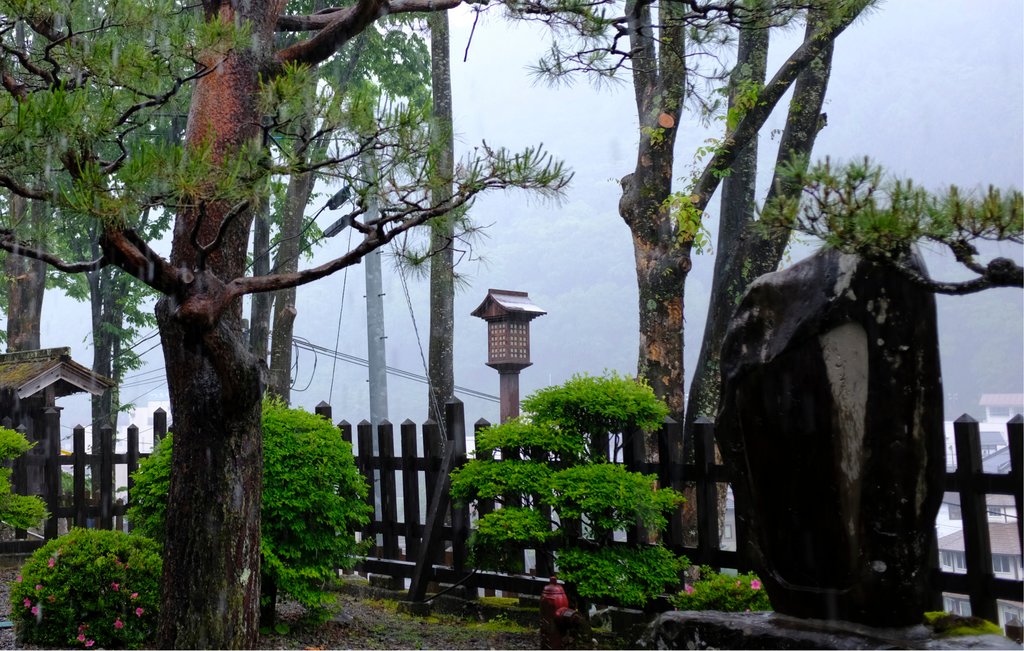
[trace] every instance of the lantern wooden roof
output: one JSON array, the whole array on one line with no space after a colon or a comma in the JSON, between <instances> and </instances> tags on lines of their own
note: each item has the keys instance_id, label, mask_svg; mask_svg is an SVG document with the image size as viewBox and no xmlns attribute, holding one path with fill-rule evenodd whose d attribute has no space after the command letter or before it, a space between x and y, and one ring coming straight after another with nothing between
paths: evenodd
<instances>
[{"instance_id":1,"label":"lantern wooden roof","mask_svg":"<svg viewBox=\"0 0 1024 651\"><path fill-rule=\"evenodd\" d=\"M24 399L38 394L52 386L55 398L82 392L98 395L108 388L115 386L115 382L109 378L98 374L71 359L69 347L46 349L0 354L0 391L10 391L16 394L18 399Z\"/></svg>"},{"instance_id":2,"label":"lantern wooden roof","mask_svg":"<svg viewBox=\"0 0 1024 651\"><path fill-rule=\"evenodd\" d=\"M489 289L484 301L470 314L488 321L517 317L529 320L546 314L547 312L529 300L527 292L509 290Z\"/></svg>"}]
</instances>

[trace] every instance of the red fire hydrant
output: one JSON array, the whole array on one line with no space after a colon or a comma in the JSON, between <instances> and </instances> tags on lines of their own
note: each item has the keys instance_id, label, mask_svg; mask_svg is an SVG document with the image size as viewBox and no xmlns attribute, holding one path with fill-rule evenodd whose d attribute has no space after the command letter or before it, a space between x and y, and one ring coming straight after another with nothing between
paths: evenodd
<instances>
[{"instance_id":1,"label":"red fire hydrant","mask_svg":"<svg viewBox=\"0 0 1024 651\"><path fill-rule=\"evenodd\" d=\"M540 602L540 617L541 649L567 649L571 634L582 624L582 617L574 610L570 608L568 598L562 586L558 584L557 577L552 576L548 585L544 587Z\"/></svg>"}]
</instances>

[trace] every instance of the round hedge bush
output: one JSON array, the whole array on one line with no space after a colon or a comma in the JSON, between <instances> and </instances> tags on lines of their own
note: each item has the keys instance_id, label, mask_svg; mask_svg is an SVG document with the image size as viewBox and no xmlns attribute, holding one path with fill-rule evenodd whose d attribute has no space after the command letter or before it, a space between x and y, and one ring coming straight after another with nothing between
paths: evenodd
<instances>
[{"instance_id":1,"label":"round hedge bush","mask_svg":"<svg viewBox=\"0 0 1024 651\"><path fill-rule=\"evenodd\" d=\"M122 532L90 529L72 529L68 534L50 541L31 556L12 585L10 597L11 615L18 641L43 647L112 648L139 648L154 641L158 614L162 562L157 543L142 536L130 536Z\"/></svg>"},{"instance_id":2,"label":"round hedge bush","mask_svg":"<svg viewBox=\"0 0 1024 651\"><path fill-rule=\"evenodd\" d=\"M364 547L355 540L354 532L366 525L374 508L365 502L368 486L356 467L351 445L343 440L337 428L316 414L289 408L280 401L268 398L263 402L264 468L261 517L262 557L261 600L265 625L272 621L277 592L282 591L304 606L313 619L324 618L336 596L325 587L336 575L337 568L350 568ZM173 437L168 435L133 476L134 484L128 516L134 530L161 542L164 538L167 496L170 480Z\"/></svg>"}]
</instances>

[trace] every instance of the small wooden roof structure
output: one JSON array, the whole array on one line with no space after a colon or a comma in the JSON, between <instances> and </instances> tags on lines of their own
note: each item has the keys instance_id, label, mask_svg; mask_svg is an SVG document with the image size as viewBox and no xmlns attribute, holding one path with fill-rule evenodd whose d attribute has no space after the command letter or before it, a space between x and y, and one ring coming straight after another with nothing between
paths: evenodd
<instances>
[{"instance_id":1,"label":"small wooden roof structure","mask_svg":"<svg viewBox=\"0 0 1024 651\"><path fill-rule=\"evenodd\" d=\"M484 301L470 314L488 321L516 317L532 319L548 313L530 301L527 292L509 290L489 289Z\"/></svg>"},{"instance_id":2,"label":"small wooden roof structure","mask_svg":"<svg viewBox=\"0 0 1024 651\"><path fill-rule=\"evenodd\" d=\"M62 347L0 354L0 393L13 393L19 401L41 394L52 388L52 397L61 397L83 392L98 395L115 385L114 380L98 374L71 359L69 347Z\"/></svg>"}]
</instances>

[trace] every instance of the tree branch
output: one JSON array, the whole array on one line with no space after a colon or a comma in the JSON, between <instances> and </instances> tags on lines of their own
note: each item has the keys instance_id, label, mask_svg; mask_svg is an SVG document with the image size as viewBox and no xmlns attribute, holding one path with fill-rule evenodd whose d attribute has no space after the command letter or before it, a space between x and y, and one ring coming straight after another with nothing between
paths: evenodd
<instances>
[{"instance_id":1,"label":"tree branch","mask_svg":"<svg viewBox=\"0 0 1024 651\"><path fill-rule=\"evenodd\" d=\"M60 271L67 273L81 273L99 270L109 264L102 258L90 261L68 262L50 253L27 242L17 240L13 231L9 229L1 229L0 234L0 248L8 252L28 258L42 261Z\"/></svg>"},{"instance_id":2,"label":"tree branch","mask_svg":"<svg viewBox=\"0 0 1024 651\"><path fill-rule=\"evenodd\" d=\"M282 17L278 19L278 29L290 25L306 31L317 29L317 34L283 49L276 54L275 62L279 68L289 63L313 65L323 62L342 46L376 20L388 14L437 11L450 9L462 4L461 0L359 0L355 5L341 9L333 9L308 16Z\"/></svg>"},{"instance_id":3,"label":"tree branch","mask_svg":"<svg viewBox=\"0 0 1024 651\"><path fill-rule=\"evenodd\" d=\"M696 207L701 210L705 208L719 185L721 173L731 167L745 144L758 133L778 102L804 69L825 50L859 15L871 0L859 0L845 15L827 28L808 37L779 69L772 79L758 95L756 104L740 120L730 136L709 162L694 187L693 193L699 197Z\"/></svg>"}]
</instances>

